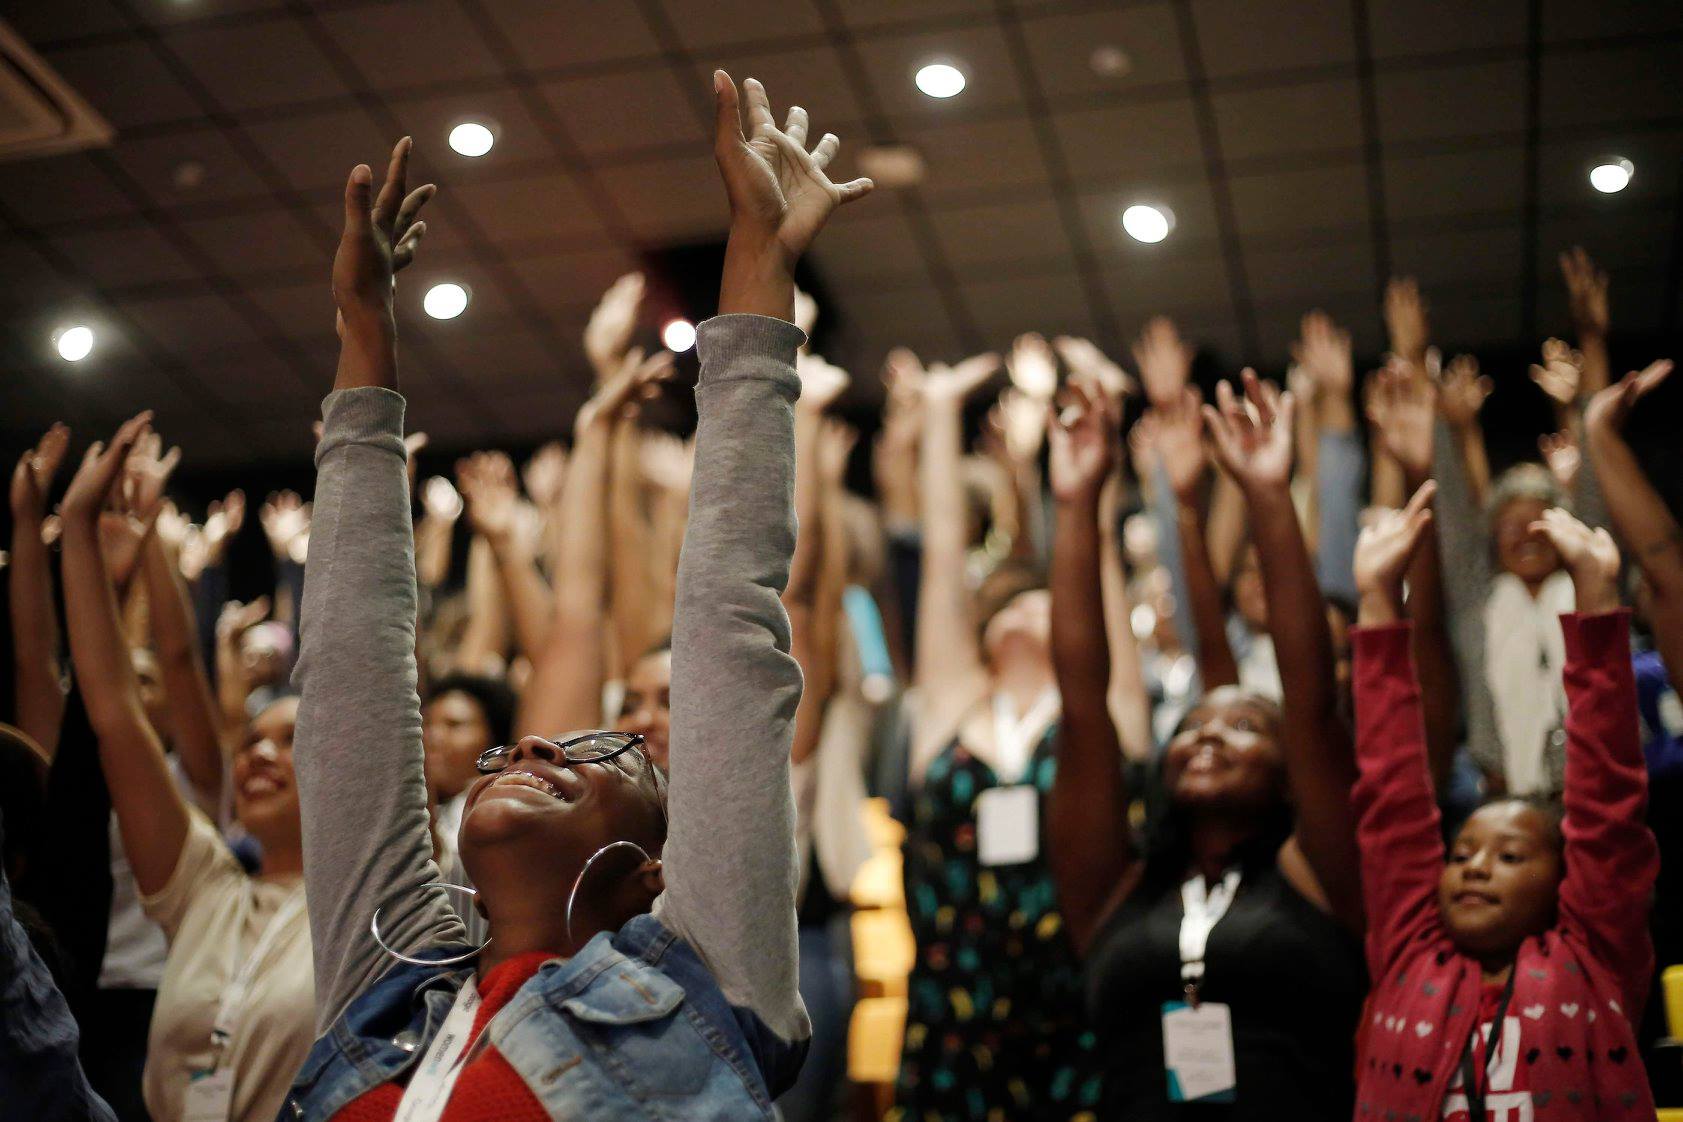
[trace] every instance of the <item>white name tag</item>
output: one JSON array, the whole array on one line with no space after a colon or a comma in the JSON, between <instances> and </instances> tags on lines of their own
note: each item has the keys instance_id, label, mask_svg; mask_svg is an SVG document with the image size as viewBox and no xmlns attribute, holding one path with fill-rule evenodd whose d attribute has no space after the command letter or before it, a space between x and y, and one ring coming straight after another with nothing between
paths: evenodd
<instances>
[{"instance_id":1,"label":"white name tag","mask_svg":"<svg viewBox=\"0 0 1683 1122\"><path fill-rule=\"evenodd\" d=\"M1166 1002L1163 1006L1163 1034L1169 1098L1173 1102L1230 1102L1236 1099L1236 1075L1230 1009L1226 1004L1205 1002L1194 1008L1183 1002Z\"/></svg>"},{"instance_id":2,"label":"white name tag","mask_svg":"<svg viewBox=\"0 0 1683 1122\"><path fill-rule=\"evenodd\" d=\"M225 1064L215 1071L194 1073L188 1086L183 1115L183 1122L228 1122L231 1115L231 1107L234 1088L232 1068Z\"/></svg>"},{"instance_id":3,"label":"white name tag","mask_svg":"<svg viewBox=\"0 0 1683 1122\"><path fill-rule=\"evenodd\" d=\"M1013 865L1033 861L1038 855L1039 836L1038 825L1039 793L1034 786L1018 785L985 789L975 802L978 840L978 859L983 866Z\"/></svg>"}]
</instances>

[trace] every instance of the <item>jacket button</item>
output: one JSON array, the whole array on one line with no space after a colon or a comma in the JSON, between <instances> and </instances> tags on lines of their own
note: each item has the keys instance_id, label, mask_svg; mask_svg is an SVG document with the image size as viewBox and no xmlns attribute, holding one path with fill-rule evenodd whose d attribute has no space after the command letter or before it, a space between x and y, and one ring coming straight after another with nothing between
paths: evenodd
<instances>
[{"instance_id":1,"label":"jacket button","mask_svg":"<svg viewBox=\"0 0 1683 1122\"><path fill-rule=\"evenodd\" d=\"M418 1036L413 1030L407 1029L391 1040L393 1045L406 1053L412 1053L418 1048Z\"/></svg>"}]
</instances>

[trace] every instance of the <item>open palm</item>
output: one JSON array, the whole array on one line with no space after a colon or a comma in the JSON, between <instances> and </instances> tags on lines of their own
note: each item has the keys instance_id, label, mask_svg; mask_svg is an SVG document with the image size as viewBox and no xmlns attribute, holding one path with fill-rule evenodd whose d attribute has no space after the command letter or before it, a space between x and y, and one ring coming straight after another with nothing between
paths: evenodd
<instances>
[{"instance_id":1,"label":"open palm","mask_svg":"<svg viewBox=\"0 0 1683 1122\"><path fill-rule=\"evenodd\" d=\"M1293 456L1294 396L1260 381L1252 370L1243 371L1244 399L1237 396L1228 382L1218 384L1216 407L1204 406L1204 414L1218 461L1246 490L1286 487L1290 481Z\"/></svg>"}]
</instances>

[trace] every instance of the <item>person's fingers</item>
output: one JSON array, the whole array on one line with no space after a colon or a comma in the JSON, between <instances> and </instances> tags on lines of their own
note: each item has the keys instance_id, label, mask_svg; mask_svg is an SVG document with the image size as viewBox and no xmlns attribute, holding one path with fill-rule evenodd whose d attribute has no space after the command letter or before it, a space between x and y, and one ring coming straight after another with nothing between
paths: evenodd
<instances>
[{"instance_id":1,"label":"person's fingers","mask_svg":"<svg viewBox=\"0 0 1683 1122\"><path fill-rule=\"evenodd\" d=\"M1404 509L1405 516L1413 517L1429 508L1435 497L1438 485L1432 480L1427 480L1415 492Z\"/></svg>"},{"instance_id":2,"label":"person's fingers","mask_svg":"<svg viewBox=\"0 0 1683 1122\"><path fill-rule=\"evenodd\" d=\"M715 96L715 150L725 150L744 141L740 116L740 101L737 87L729 75L724 70L715 70L713 77Z\"/></svg>"},{"instance_id":3,"label":"person's fingers","mask_svg":"<svg viewBox=\"0 0 1683 1122\"><path fill-rule=\"evenodd\" d=\"M844 204L853 202L869 194L874 188L874 181L867 177L862 177L836 186L840 194L839 203Z\"/></svg>"},{"instance_id":4,"label":"person's fingers","mask_svg":"<svg viewBox=\"0 0 1683 1122\"><path fill-rule=\"evenodd\" d=\"M1674 364L1671 359L1660 359L1650 364L1635 375L1636 396L1644 395L1662 383L1673 372Z\"/></svg>"},{"instance_id":5,"label":"person's fingers","mask_svg":"<svg viewBox=\"0 0 1683 1122\"><path fill-rule=\"evenodd\" d=\"M159 462L159 468L162 474L166 477L171 474L180 462L181 450L179 446L174 446Z\"/></svg>"},{"instance_id":6,"label":"person's fingers","mask_svg":"<svg viewBox=\"0 0 1683 1122\"><path fill-rule=\"evenodd\" d=\"M763 85L757 79L747 78L743 86L743 100L745 104L749 136L756 136L763 130L776 131L768 94Z\"/></svg>"},{"instance_id":7,"label":"person's fingers","mask_svg":"<svg viewBox=\"0 0 1683 1122\"><path fill-rule=\"evenodd\" d=\"M374 202L372 221L384 230L391 231L399 208L407 193L406 181L409 157L413 146L412 137L404 136L394 146L384 182Z\"/></svg>"},{"instance_id":8,"label":"person's fingers","mask_svg":"<svg viewBox=\"0 0 1683 1122\"><path fill-rule=\"evenodd\" d=\"M427 183L410 192L403 200L396 213L393 226L393 236L400 238L408 231L422 208L436 193L436 184Z\"/></svg>"},{"instance_id":9,"label":"person's fingers","mask_svg":"<svg viewBox=\"0 0 1683 1122\"><path fill-rule=\"evenodd\" d=\"M358 164L352 170L347 180L344 198L345 220L343 236L349 238L366 234L370 226L370 214L372 207L372 173L368 164Z\"/></svg>"},{"instance_id":10,"label":"person's fingers","mask_svg":"<svg viewBox=\"0 0 1683 1122\"><path fill-rule=\"evenodd\" d=\"M827 167L839 149L840 143L839 138L833 133L825 133L810 153L814 166L820 169Z\"/></svg>"},{"instance_id":11,"label":"person's fingers","mask_svg":"<svg viewBox=\"0 0 1683 1122\"><path fill-rule=\"evenodd\" d=\"M809 129L809 115L803 107L795 105L789 109L783 131L792 141L804 149Z\"/></svg>"}]
</instances>

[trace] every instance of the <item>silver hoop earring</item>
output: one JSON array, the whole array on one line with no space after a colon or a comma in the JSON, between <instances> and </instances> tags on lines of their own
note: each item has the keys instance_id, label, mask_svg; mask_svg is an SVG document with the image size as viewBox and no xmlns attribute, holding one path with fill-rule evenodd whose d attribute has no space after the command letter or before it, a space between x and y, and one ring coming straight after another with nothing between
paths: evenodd
<instances>
[{"instance_id":1,"label":"silver hoop earring","mask_svg":"<svg viewBox=\"0 0 1683 1122\"><path fill-rule=\"evenodd\" d=\"M572 924L573 908L580 888L587 872L596 861L611 850L623 846L628 846L640 853L645 862L653 860L645 849L636 843L629 840L622 839L611 843L595 852L585 863L576 879L569 896L564 917L569 947L575 946Z\"/></svg>"},{"instance_id":2,"label":"silver hoop earring","mask_svg":"<svg viewBox=\"0 0 1683 1122\"><path fill-rule=\"evenodd\" d=\"M478 956L491 941L488 937L483 943L462 954L441 958L423 958L398 952L388 945L382 936L378 925L383 904L373 914L370 926L372 937L380 948L388 955L404 963L422 966L450 966L468 961ZM443 882L433 882L422 886L422 890L434 888L465 893L471 897L478 896L477 890L471 887Z\"/></svg>"}]
</instances>

